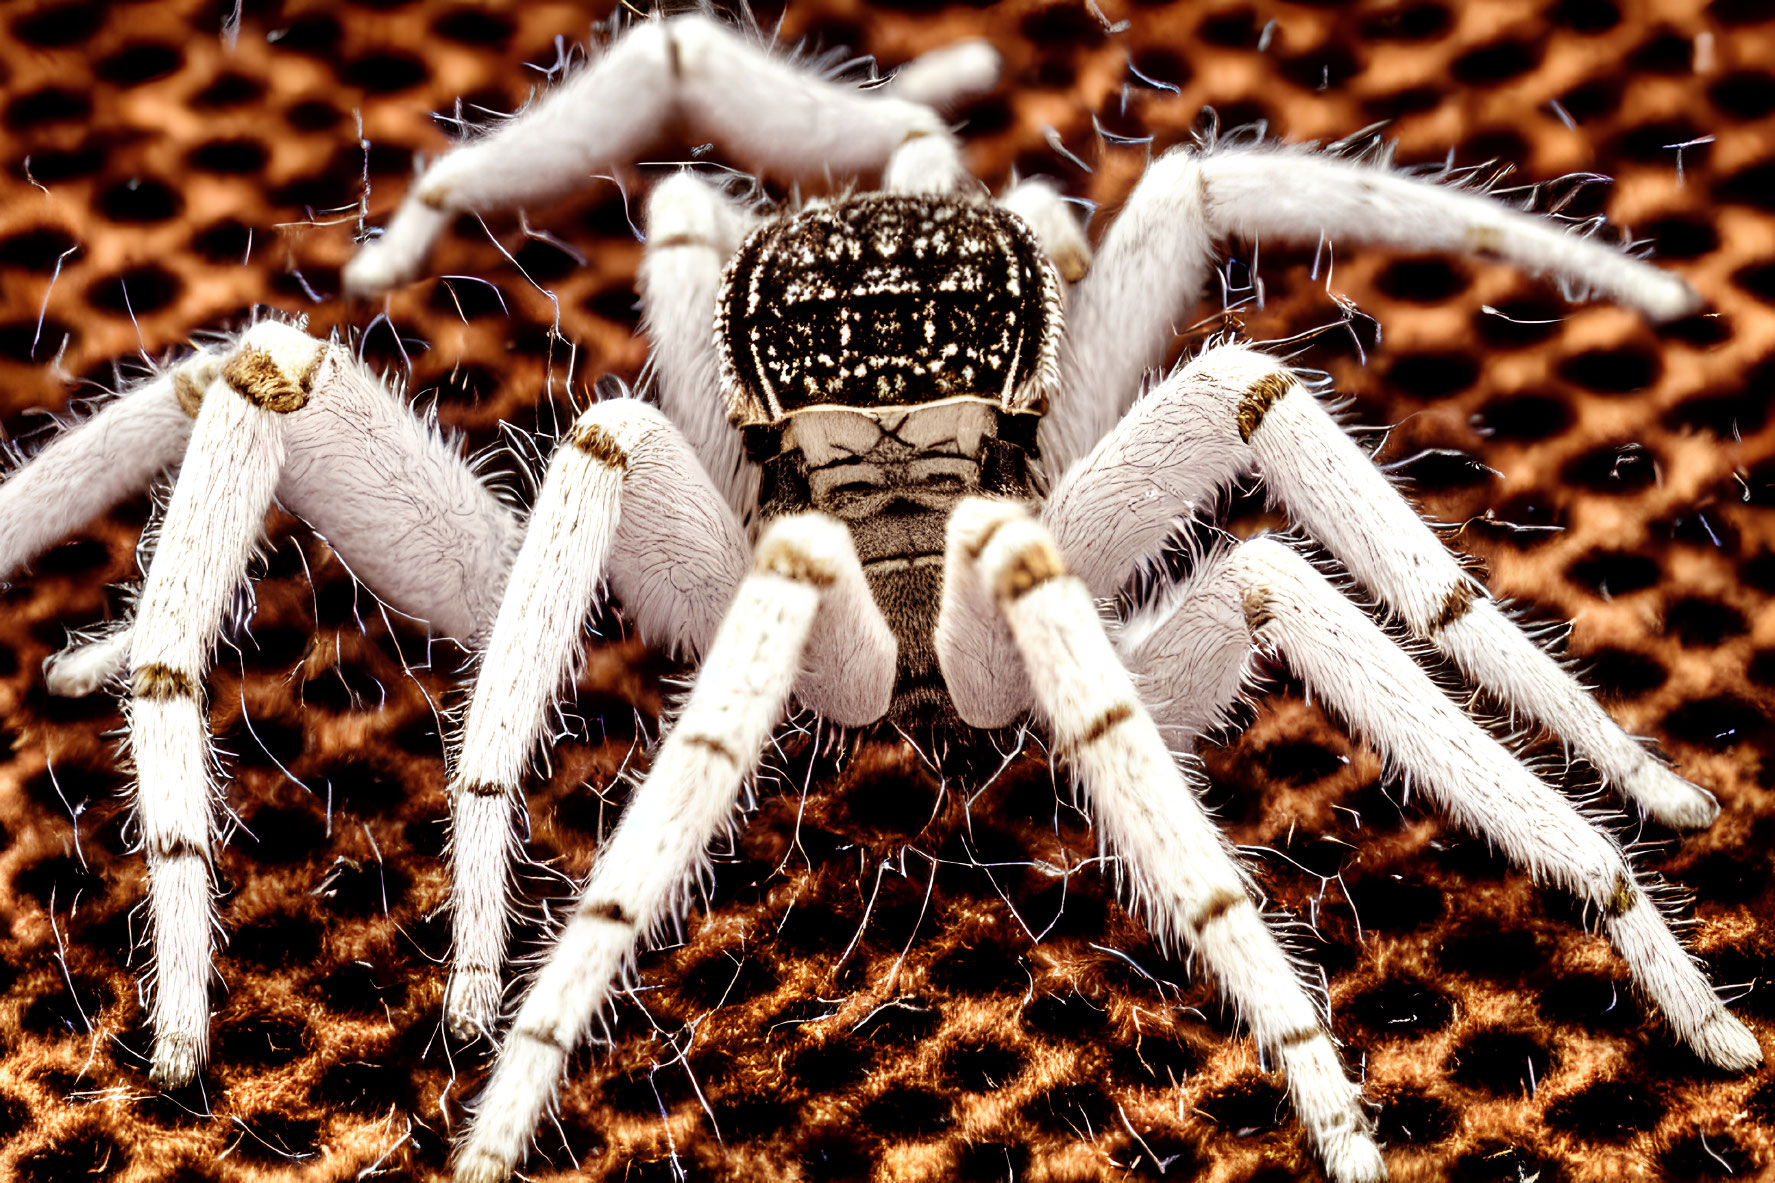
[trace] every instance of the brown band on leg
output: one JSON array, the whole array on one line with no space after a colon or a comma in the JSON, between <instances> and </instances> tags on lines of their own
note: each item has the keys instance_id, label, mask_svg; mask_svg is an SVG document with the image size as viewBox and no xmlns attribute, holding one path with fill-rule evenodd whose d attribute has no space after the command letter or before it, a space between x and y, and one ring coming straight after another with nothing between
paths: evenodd
<instances>
[{"instance_id":1,"label":"brown band on leg","mask_svg":"<svg viewBox=\"0 0 1775 1183\"><path fill-rule=\"evenodd\" d=\"M1276 372L1259 379L1242 397L1236 412L1237 427L1242 441L1248 443L1274 403L1291 391L1296 385L1294 378L1286 372Z\"/></svg>"},{"instance_id":2,"label":"brown band on leg","mask_svg":"<svg viewBox=\"0 0 1775 1183\"><path fill-rule=\"evenodd\" d=\"M239 350L223 367L222 376L237 393L257 407L275 413L289 413L301 409L307 403L316 372L325 353L324 349L318 350L314 359L302 374L292 379L268 351L246 346Z\"/></svg>"},{"instance_id":3,"label":"brown band on leg","mask_svg":"<svg viewBox=\"0 0 1775 1183\"><path fill-rule=\"evenodd\" d=\"M1478 596L1478 592L1469 581L1462 579L1455 585L1437 616L1431 623L1430 630L1432 634L1442 631L1462 618L1470 611Z\"/></svg>"},{"instance_id":4,"label":"brown band on leg","mask_svg":"<svg viewBox=\"0 0 1775 1183\"><path fill-rule=\"evenodd\" d=\"M627 453L610 433L596 424L576 424L571 430L569 438L572 445L589 457L624 475L629 471L630 462Z\"/></svg>"},{"instance_id":5,"label":"brown band on leg","mask_svg":"<svg viewBox=\"0 0 1775 1183\"><path fill-rule=\"evenodd\" d=\"M1064 563L1055 548L1044 540L1031 544L1015 557L999 577L997 592L1001 602L1013 602L1051 580L1067 573Z\"/></svg>"},{"instance_id":6,"label":"brown band on leg","mask_svg":"<svg viewBox=\"0 0 1775 1183\"><path fill-rule=\"evenodd\" d=\"M1210 924L1241 904L1250 904L1249 897L1241 893L1223 891L1212 896L1200 910L1187 922L1190 929L1198 935Z\"/></svg>"},{"instance_id":7,"label":"brown band on leg","mask_svg":"<svg viewBox=\"0 0 1775 1183\"><path fill-rule=\"evenodd\" d=\"M1076 745L1081 749L1089 746L1101 739L1113 729L1134 716L1134 707L1120 702L1102 713L1087 729Z\"/></svg>"},{"instance_id":8,"label":"brown band on leg","mask_svg":"<svg viewBox=\"0 0 1775 1183\"><path fill-rule=\"evenodd\" d=\"M191 699L197 697L197 680L191 675L163 664L155 663L136 668L133 672L131 682L131 693L134 698L157 701L168 701L178 699Z\"/></svg>"}]
</instances>

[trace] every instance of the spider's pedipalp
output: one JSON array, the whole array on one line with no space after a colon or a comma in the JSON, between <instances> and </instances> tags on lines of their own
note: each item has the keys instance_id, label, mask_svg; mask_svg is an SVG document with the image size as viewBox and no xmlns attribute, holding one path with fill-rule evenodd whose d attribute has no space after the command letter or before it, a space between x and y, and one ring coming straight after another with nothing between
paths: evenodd
<instances>
[{"instance_id":1,"label":"spider's pedipalp","mask_svg":"<svg viewBox=\"0 0 1775 1183\"><path fill-rule=\"evenodd\" d=\"M1135 690L1134 680L1116 655L1085 584L1068 573L1049 532L1014 503L970 499L959 505L951 518L948 580L978 580L1002 612L1026 665L1043 673L1032 681L1039 713L1049 721L1057 751L1079 778L1102 846L1116 854L1134 905L1164 941L1182 944L1198 956L1261 1045L1278 1053L1287 1071L1289 1092L1302 1125L1335 1183L1363 1183L1386 1176L1356 1085L1346 1076L1318 1008L1256 905L1251 888L1225 837L1211 821Z\"/></svg>"},{"instance_id":2,"label":"spider's pedipalp","mask_svg":"<svg viewBox=\"0 0 1775 1183\"><path fill-rule=\"evenodd\" d=\"M696 654L704 652L745 569L746 547L738 520L698 466L681 434L655 407L623 398L599 403L580 416L553 456L486 648L465 717L451 785L453 965L445 1010L450 1027L464 1036L490 1030L497 1014L508 924L508 881L516 839L512 822L525 772L540 741L549 708L581 668L585 643L582 626L609 581L652 641ZM690 596L670 582L674 570L684 576Z\"/></svg>"},{"instance_id":3,"label":"spider's pedipalp","mask_svg":"<svg viewBox=\"0 0 1775 1183\"><path fill-rule=\"evenodd\" d=\"M931 106L823 79L702 14L639 22L623 33L597 59L498 129L443 156L418 179L381 237L365 243L343 272L346 292L364 298L419 277L433 244L457 212L491 213L556 202L582 189L589 176L608 175L641 159L643 151L676 127L695 142L717 142L751 171L802 179L882 171L902 145L914 146L900 179L921 191L937 184L946 192L961 180L956 139ZM972 93L980 83L974 77L954 93Z\"/></svg>"},{"instance_id":4,"label":"spider's pedipalp","mask_svg":"<svg viewBox=\"0 0 1775 1183\"><path fill-rule=\"evenodd\" d=\"M829 589L864 580L848 532L837 522L816 513L778 519L767 529L708 653L691 696L598 858L547 960L529 987L455 1158L457 1183L505 1180L521 1159L572 1051L642 938L673 918L710 842L729 821L743 781L754 772L764 746L784 717L805 649Z\"/></svg>"}]
</instances>

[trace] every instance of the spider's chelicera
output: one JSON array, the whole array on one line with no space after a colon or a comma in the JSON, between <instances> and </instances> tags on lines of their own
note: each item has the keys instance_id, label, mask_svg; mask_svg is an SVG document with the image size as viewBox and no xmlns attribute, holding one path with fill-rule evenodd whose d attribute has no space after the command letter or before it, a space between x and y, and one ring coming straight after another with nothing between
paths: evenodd
<instances>
[{"instance_id":1,"label":"spider's chelicera","mask_svg":"<svg viewBox=\"0 0 1775 1183\"><path fill-rule=\"evenodd\" d=\"M1384 631L1283 540L1224 543L1155 595L1114 598L1160 558L1176 527L1251 473L1403 631L1511 710L1560 734L1628 802L1671 825L1706 825L1717 806L1631 739L1475 583L1283 361L1231 340L1213 344L1142 393L1230 236L1490 253L1668 319L1697 307L1686 284L1626 254L1461 188L1396 173L1386 160L1250 141L1197 144L1155 159L1092 254L1069 208L1049 184L1028 180L991 199L968 173L940 110L992 85L997 56L979 43L938 50L868 91L828 81L702 16L640 23L523 114L433 163L344 278L363 297L423 275L432 242L457 214L537 206L632 160L658 127L673 125L763 173L878 178L880 186L761 219L755 209L687 170L650 193L640 287L652 353L651 400L607 399L582 414L563 440L526 518L493 495L461 455L339 347L270 320L171 366L59 438L0 487L0 576L172 467L180 470L132 622L53 661L51 689L82 694L127 670L129 737L149 879L156 1081L187 1082L207 1055L216 807L202 690L212 650L275 498L314 526L378 597L482 652L455 750L451 784L454 947L445 1018L461 1034L496 1031L503 993L515 818L553 699L580 667L585 617L607 586L649 641L701 658L694 685L514 1014L456 1155L459 1180L503 1179L520 1163L576 1047L647 935L678 916L773 732L797 703L844 727L920 718L993 729L1033 716L1071 772L1134 906L1161 941L1189 951L1283 1071L1304 1132L1336 1183L1385 1174L1369 1120L1317 1002L1263 918L1244 870L1172 753L1226 723L1262 652L1274 654L1420 792L1525 869L1584 900L1674 1034L1708 1062L1743 1070L1762 1058L1755 1036L1726 1011L1611 837L1470 720ZM1132 603L1106 628L1099 604Z\"/></svg>"}]
</instances>

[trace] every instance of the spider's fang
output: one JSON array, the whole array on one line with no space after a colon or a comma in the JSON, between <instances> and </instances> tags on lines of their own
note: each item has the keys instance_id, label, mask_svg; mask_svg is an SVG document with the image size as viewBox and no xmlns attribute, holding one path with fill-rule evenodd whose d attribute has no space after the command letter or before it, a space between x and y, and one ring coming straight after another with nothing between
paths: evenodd
<instances>
[{"instance_id":1,"label":"spider's fang","mask_svg":"<svg viewBox=\"0 0 1775 1183\"><path fill-rule=\"evenodd\" d=\"M306 405L316 371L325 351L317 351L311 364L301 375L293 379L269 352L260 348L246 347L241 349L223 367L222 376L239 395L261 409L281 414L297 411Z\"/></svg>"},{"instance_id":2,"label":"spider's fang","mask_svg":"<svg viewBox=\"0 0 1775 1183\"><path fill-rule=\"evenodd\" d=\"M196 680L190 675L166 665L155 663L138 668L133 672L131 692L133 697L146 700L165 701L197 697Z\"/></svg>"},{"instance_id":3,"label":"spider's fang","mask_svg":"<svg viewBox=\"0 0 1775 1183\"><path fill-rule=\"evenodd\" d=\"M626 452L611 434L596 424L583 423L575 426L570 434L570 442L577 448L591 458L625 475L629 469L629 458Z\"/></svg>"},{"instance_id":4,"label":"spider's fang","mask_svg":"<svg viewBox=\"0 0 1775 1183\"><path fill-rule=\"evenodd\" d=\"M1296 384L1294 377L1286 372L1275 372L1267 375L1259 380L1246 392L1237 409L1237 425L1242 441L1248 444L1267 413L1273 404L1292 390Z\"/></svg>"}]
</instances>

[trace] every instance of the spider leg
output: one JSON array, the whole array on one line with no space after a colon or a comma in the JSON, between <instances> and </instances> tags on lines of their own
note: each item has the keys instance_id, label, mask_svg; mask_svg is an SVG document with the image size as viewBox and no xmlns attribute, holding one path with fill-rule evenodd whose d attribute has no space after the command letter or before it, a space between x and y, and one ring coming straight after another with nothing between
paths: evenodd
<instances>
[{"instance_id":1,"label":"spider leg","mask_svg":"<svg viewBox=\"0 0 1775 1183\"><path fill-rule=\"evenodd\" d=\"M1418 638L1455 662L1465 676L1504 703L1560 735L1618 791L1667 825L1706 826L1719 812L1712 795L1678 776L1621 729L1570 674L1520 630L1470 577L1388 480L1283 364L1268 355L1236 345L1209 349L1158 387L1055 488L1044 518L1097 594L1108 595L1120 588L1144 556L1155 555L1175 516L1189 514L1240 473L1256 469L1275 498Z\"/></svg>"},{"instance_id":2,"label":"spider leg","mask_svg":"<svg viewBox=\"0 0 1775 1183\"><path fill-rule=\"evenodd\" d=\"M1487 838L1538 881L1555 882L1595 908L1638 984L1697 1055L1721 1067L1743 1070L1762 1060L1756 1037L1721 1004L1697 963L1681 947L1611 836L1586 819L1569 800L1544 784L1443 694L1420 667L1304 558L1276 540L1261 537L1215 556L1155 610L1122 631L1118 648L1162 717L1175 711L1186 726L1231 704L1248 665L1252 643L1276 650L1316 696L1467 830ZM1182 704L1180 691L1208 692L1215 700Z\"/></svg>"},{"instance_id":3,"label":"spider leg","mask_svg":"<svg viewBox=\"0 0 1775 1183\"><path fill-rule=\"evenodd\" d=\"M1384 165L1348 159L1306 148L1268 144L1250 147L1174 151L1153 162L1102 241L1094 266L1073 291L1069 311L1069 347L1062 359L1061 398L1042 422L1042 451L1047 472L1057 476L1111 429L1137 396L1144 375L1160 364L1173 339L1176 323L1203 295L1218 244L1230 237L1299 243L1370 244L1406 250L1495 255L1531 273L1549 276L1631 306L1660 321L1696 312L1700 299L1682 279L1539 216L1519 212L1481 193L1401 174Z\"/></svg>"},{"instance_id":4,"label":"spider leg","mask_svg":"<svg viewBox=\"0 0 1775 1183\"><path fill-rule=\"evenodd\" d=\"M486 1183L507 1178L522 1157L561 1078L567 1059L633 954L637 940L677 915L713 838L731 823L739 790L786 711L803 652L829 599L871 601L847 530L832 519L807 513L777 520L768 528L703 663L691 696L598 858L550 956L530 985L457 1151L455 1173L458 1183Z\"/></svg>"},{"instance_id":5,"label":"spider leg","mask_svg":"<svg viewBox=\"0 0 1775 1183\"><path fill-rule=\"evenodd\" d=\"M494 131L441 157L416 181L382 236L365 244L344 271L344 287L352 295L372 296L419 276L435 239L459 212L487 213L555 202L583 188L590 177L605 175L641 159L642 152L676 127L693 143L712 141L731 151L745 169L810 179L880 172L903 144L917 149L890 169L903 184L948 160L938 171L959 170L959 147L938 111L920 102L828 81L707 16L696 14L636 23L592 62ZM982 70L989 48L975 45L966 68L942 86L915 61L903 93L954 100L974 91L997 70Z\"/></svg>"},{"instance_id":6,"label":"spider leg","mask_svg":"<svg viewBox=\"0 0 1775 1183\"><path fill-rule=\"evenodd\" d=\"M281 348L275 352L242 350L224 365L204 396L138 605L130 647L131 685L128 706L128 742L137 773L137 808L148 869L149 920L154 962L151 1020L155 1035L151 1079L162 1087L184 1085L206 1059L209 1021L208 992L215 920L211 905L211 860L215 834L216 787L201 687L223 620L262 533L285 455L282 416L292 402L305 397L318 344L302 337L309 349Z\"/></svg>"},{"instance_id":7,"label":"spider leg","mask_svg":"<svg viewBox=\"0 0 1775 1183\"><path fill-rule=\"evenodd\" d=\"M609 579L649 640L694 654L704 652L746 568L746 545L738 521L708 480L675 428L658 410L633 399L599 402L580 417L551 461L469 699L450 795L452 822L453 967L445 1005L447 1023L462 1037L490 1029L497 1014L508 923L507 883L516 840L512 822L526 769L542 737L550 705L578 673L584 649L582 624Z\"/></svg>"},{"instance_id":8,"label":"spider leg","mask_svg":"<svg viewBox=\"0 0 1775 1183\"><path fill-rule=\"evenodd\" d=\"M198 401L213 378L222 353L208 349L185 359L123 394L86 419L65 429L0 485L0 580L8 579L39 554L126 499L146 491L158 476L177 463L187 446Z\"/></svg>"},{"instance_id":9,"label":"spider leg","mask_svg":"<svg viewBox=\"0 0 1775 1183\"><path fill-rule=\"evenodd\" d=\"M5 484L0 516L15 561L140 488L177 463L179 471L132 623L57 658L47 676L58 692L88 691L129 665L128 743L137 768L137 801L149 875L149 919L154 962L152 1079L166 1086L187 1082L205 1060L213 931L210 892L217 794L203 698L204 675L274 497L315 525L350 568L393 605L463 639L475 639L491 620L516 541L513 517L448 443L339 349L279 321L253 325L228 345L197 354L67 433Z\"/></svg>"},{"instance_id":10,"label":"spider leg","mask_svg":"<svg viewBox=\"0 0 1775 1183\"><path fill-rule=\"evenodd\" d=\"M748 515L756 509L759 471L745 456L742 436L732 428L720 394L719 362L710 326L724 267L755 220L752 213L688 170L662 179L649 194L646 210L647 241L637 280L643 312L643 330L652 347L652 363L659 404L686 437L705 470L737 514Z\"/></svg>"},{"instance_id":11,"label":"spider leg","mask_svg":"<svg viewBox=\"0 0 1775 1183\"><path fill-rule=\"evenodd\" d=\"M1021 216L1029 225L1048 256L1057 266L1065 280L1075 283L1088 272L1091 262L1091 249L1078 219L1053 183L1042 177L1018 182L997 199L999 205Z\"/></svg>"},{"instance_id":12,"label":"spider leg","mask_svg":"<svg viewBox=\"0 0 1775 1183\"><path fill-rule=\"evenodd\" d=\"M1067 575L1051 536L1018 505L971 498L957 507L949 526L946 579L977 581L999 606L1027 666L1043 673L1032 680L1039 711L1050 722L1055 748L1069 761L1081 783L1103 846L1116 853L1131 895L1162 940L1180 942L1201 957L1260 1044L1275 1051L1286 1070L1292 1100L1312 1143L1335 1183L1380 1179L1386 1174L1353 1082L1346 1076L1323 1016L1256 906L1247 877L1159 734L1104 630L1084 582Z\"/></svg>"}]
</instances>

